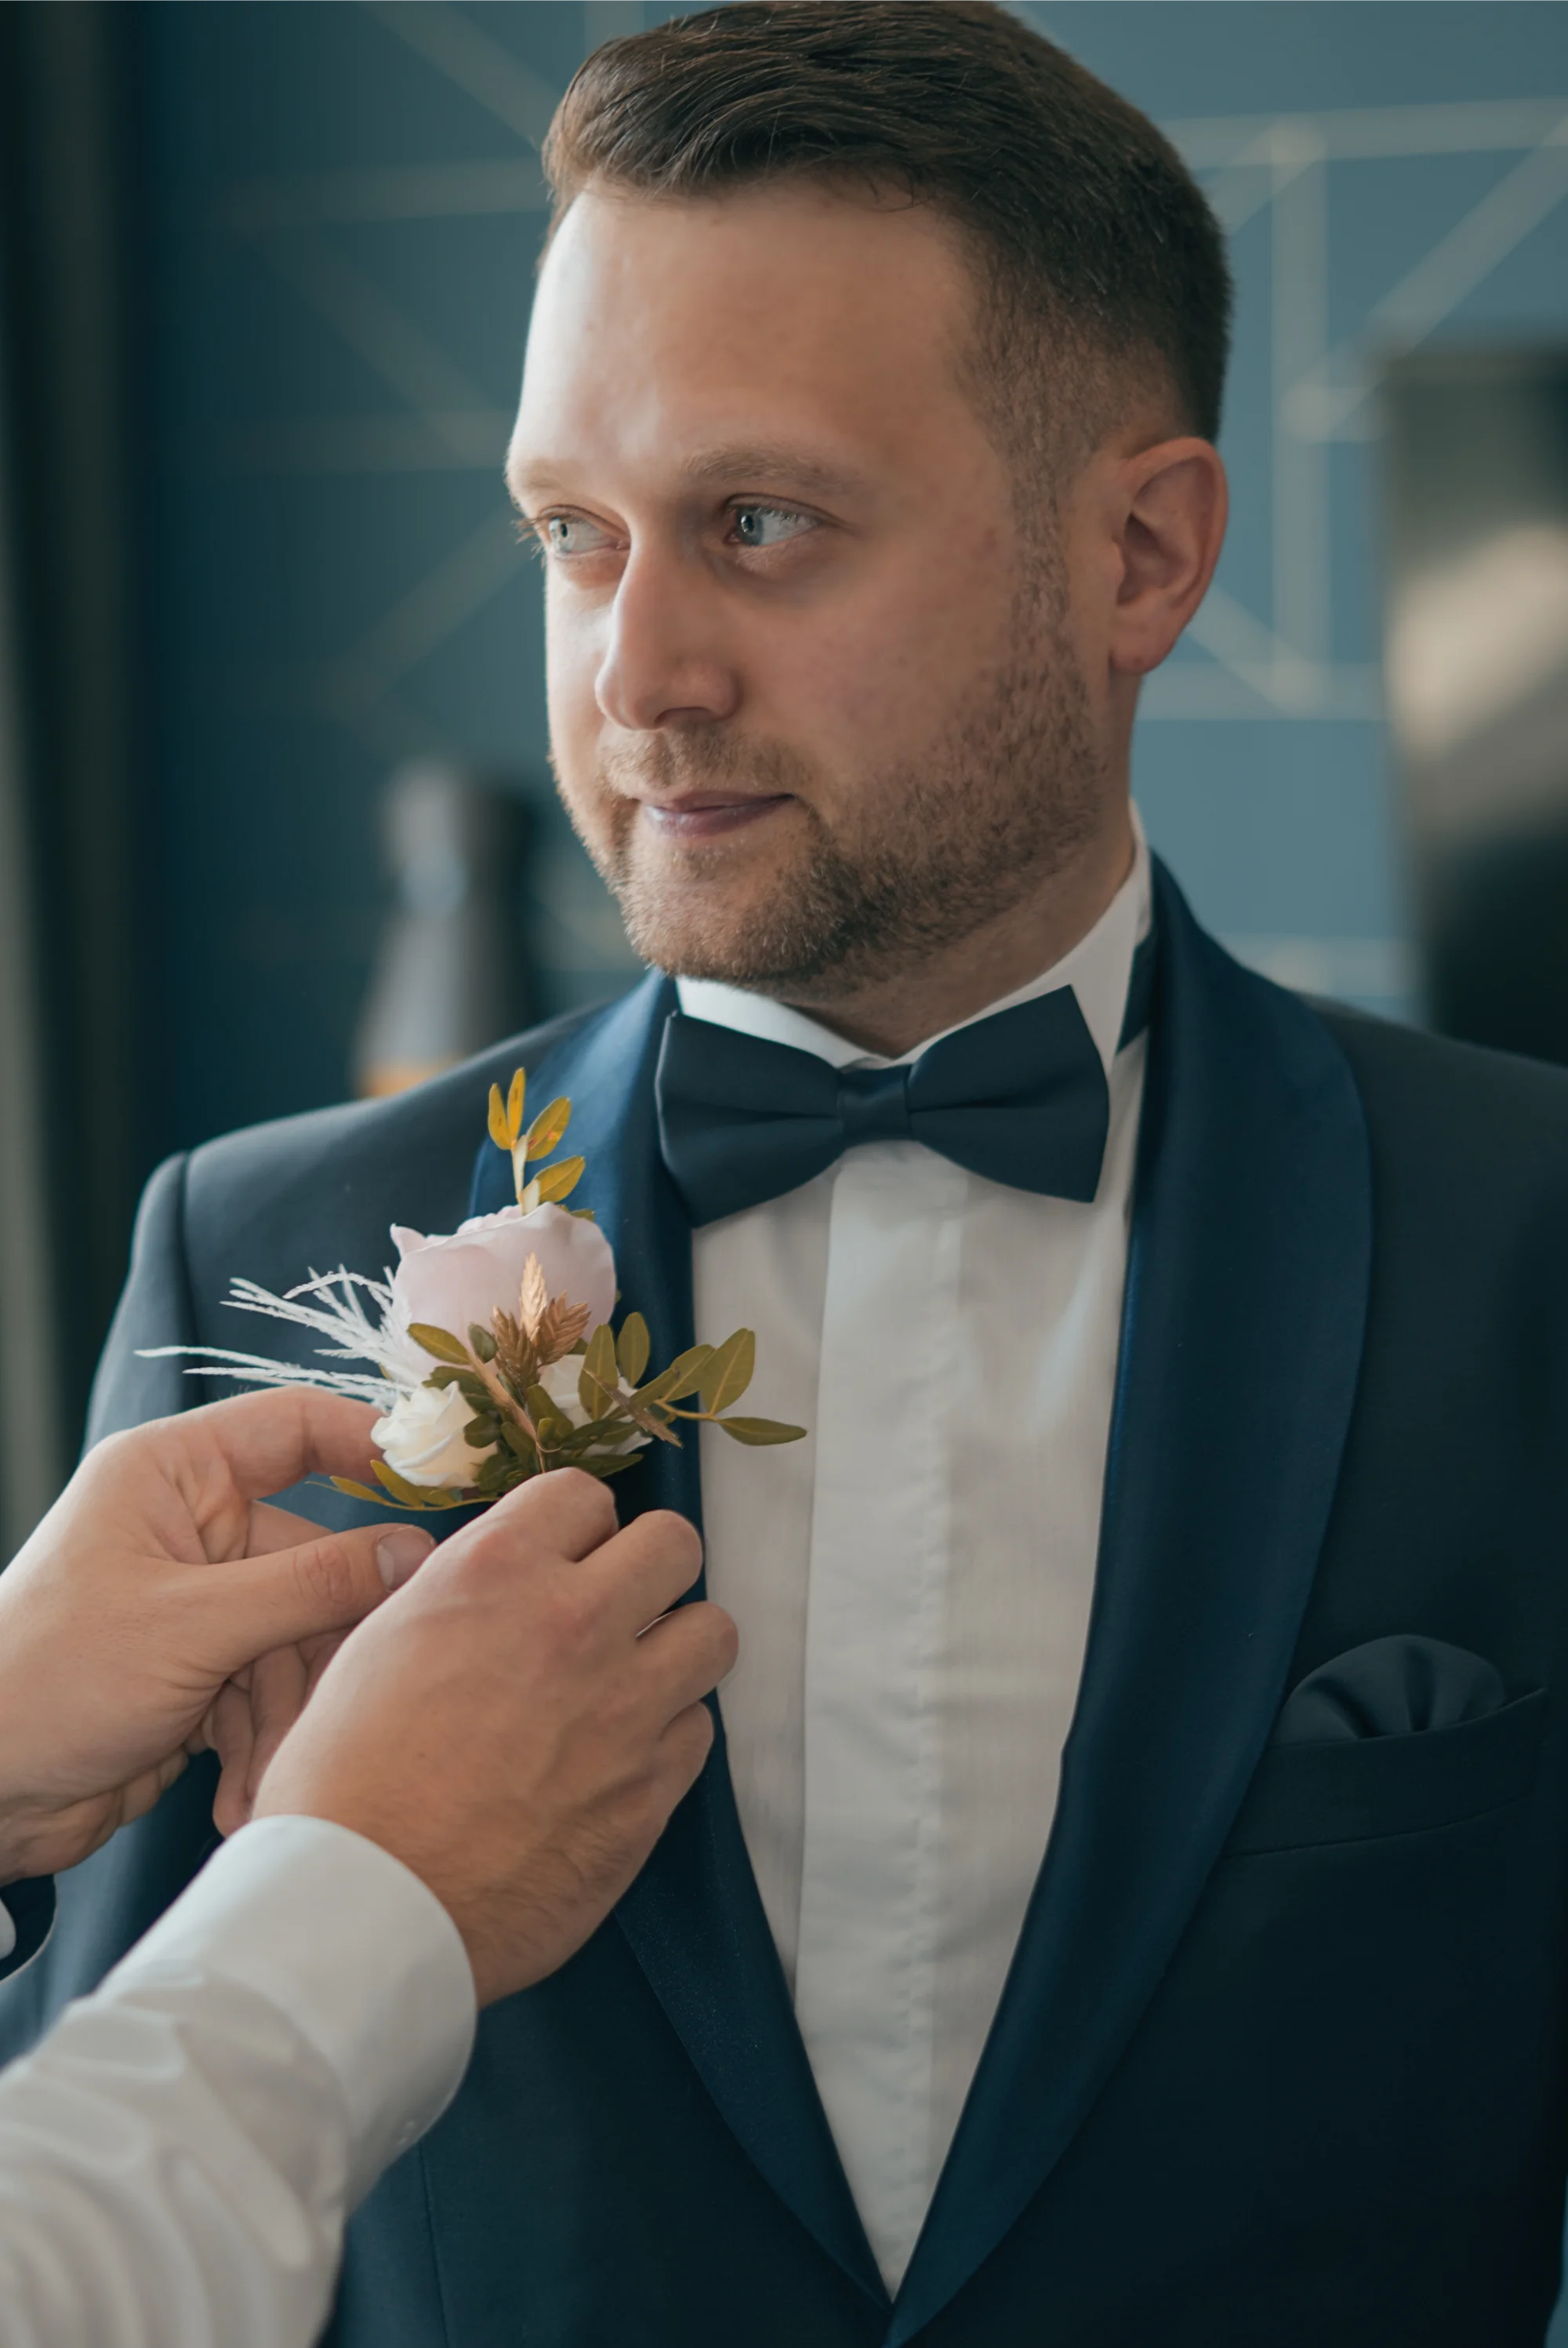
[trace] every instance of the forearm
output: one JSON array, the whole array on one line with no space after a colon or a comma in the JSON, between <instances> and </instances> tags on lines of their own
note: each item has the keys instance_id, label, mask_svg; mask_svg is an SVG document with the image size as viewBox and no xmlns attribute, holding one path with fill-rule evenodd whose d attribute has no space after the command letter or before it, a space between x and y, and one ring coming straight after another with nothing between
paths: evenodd
<instances>
[{"instance_id":1,"label":"forearm","mask_svg":"<svg viewBox=\"0 0 1568 2348\"><path fill-rule=\"evenodd\" d=\"M332 2295L345 2216L384 2165L427 2127L454 2092L472 2044L472 1982L456 1930L423 1887L380 1850L321 1822L278 1818L244 1830L94 1996L71 2008L35 2054L0 2078L0 2348L302 2348L317 2335Z\"/></svg>"}]
</instances>

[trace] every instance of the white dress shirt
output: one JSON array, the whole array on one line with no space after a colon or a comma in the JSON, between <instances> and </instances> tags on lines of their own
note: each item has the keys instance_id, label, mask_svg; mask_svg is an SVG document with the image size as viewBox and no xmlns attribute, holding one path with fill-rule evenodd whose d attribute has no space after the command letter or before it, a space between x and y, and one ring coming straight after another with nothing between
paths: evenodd
<instances>
[{"instance_id":1,"label":"white dress shirt","mask_svg":"<svg viewBox=\"0 0 1568 2348\"><path fill-rule=\"evenodd\" d=\"M1097 1198L1086 1205L1007 1189L907 1140L862 1146L797 1190L699 1230L693 1240L696 1327L709 1337L744 1324L757 1331L759 1370L745 1406L807 1426L805 1442L744 1452L712 1428L700 1434L708 1590L740 1625L741 1659L720 1697L740 1818L818 2087L867 2234L889 2288L896 2289L918 2235L993 2018L1052 1821L1061 1757L1077 1696L1094 1579L1145 1052L1143 1037L1118 1050L1134 948L1150 925L1149 857L1139 830L1132 871L1101 921L1064 959L990 1012L1071 984L1109 1074L1111 1128ZM837 1066L886 1066L789 1007L712 983L681 981L682 1007L692 1015L811 1052Z\"/></svg>"},{"instance_id":2,"label":"white dress shirt","mask_svg":"<svg viewBox=\"0 0 1568 2348\"><path fill-rule=\"evenodd\" d=\"M456 2090L471 2052L476 2014L473 1978L456 1928L424 1883L374 1843L319 1819L271 1818L242 1828L93 1995L71 2006L36 2049L0 2075L0 2348L308 2348L326 2319L346 2215L386 2165L435 2121Z\"/></svg>"}]
</instances>

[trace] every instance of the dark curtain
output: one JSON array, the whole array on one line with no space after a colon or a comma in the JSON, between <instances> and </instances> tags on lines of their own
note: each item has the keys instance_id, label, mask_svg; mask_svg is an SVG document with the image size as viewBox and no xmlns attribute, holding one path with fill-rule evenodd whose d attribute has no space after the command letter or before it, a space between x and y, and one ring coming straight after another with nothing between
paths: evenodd
<instances>
[{"instance_id":1,"label":"dark curtain","mask_svg":"<svg viewBox=\"0 0 1568 2348\"><path fill-rule=\"evenodd\" d=\"M139 1006L146 940L137 860L141 730L131 558L136 527L135 142L137 7L27 3L0 6L0 735L8 924L3 1070L0 1222L0 1515L7 1556L75 1456L90 1370L123 1273L131 1214L147 1150Z\"/></svg>"}]
</instances>

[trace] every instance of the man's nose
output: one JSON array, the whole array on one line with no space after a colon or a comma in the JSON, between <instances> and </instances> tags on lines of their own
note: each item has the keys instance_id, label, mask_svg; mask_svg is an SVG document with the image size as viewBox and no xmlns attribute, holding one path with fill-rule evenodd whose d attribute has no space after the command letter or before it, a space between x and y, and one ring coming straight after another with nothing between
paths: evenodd
<instances>
[{"instance_id":1,"label":"man's nose","mask_svg":"<svg viewBox=\"0 0 1568 2348\"><path fill-rule=\"evenodd\" d=\"M621 573L612 610L609 642L596 678L596 695L602 716L627 731L653 731L671 723L724 720L736 715L741 700L741 675L727 645L714 592L696 565L635 551Z\"/></svg>"}]
</instances>

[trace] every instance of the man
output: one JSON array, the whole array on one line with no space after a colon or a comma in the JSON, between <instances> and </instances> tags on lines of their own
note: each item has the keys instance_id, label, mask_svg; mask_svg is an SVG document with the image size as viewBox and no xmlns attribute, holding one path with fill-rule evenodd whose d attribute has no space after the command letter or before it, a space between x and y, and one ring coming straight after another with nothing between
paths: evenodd
<instances>
[{"instance_id":1,"label":"man","mask_svg":"<svg viewBox=\"0 0 1568 2348\"><path fill-rule=\"evenodd\" d=\"M615 1918L559 1975L489 2016L464 2094L358 2221L333 2337L342 2348L1069 2348L1539 2343L1556 2287L1564 2170L1568 1780L1552 1707L1568 1638L1568 1086L1561 1076L1302 1004L1230 963L1142 849L1127 800L1135 697L1204 592L1225 524L1216 431L1229 295L1218 229L1176 156L1137 113L1000 10L825 3L686 16L600 52L567 94L548 147L559 207L535 309L510 478L547 562L550 714L559 788L654 971L622 1004L530 1036L405 1098L236 1137L157 1179L97 1404L105 1428L176 1402L135 1346L221 1340L217 1303L233 1272L279 1285L306 1262L373 1265L393 1217L448 1230L469 1203L463 1147L495 1076L568 1093L624 1290L666 1351L742 1319L759 1332L758 1407L810 1427L810 1441L756 1456L661 1448L626 1479L624 1500L702 1517L710 1593L736 1616L744 1658L722 1698L723 1740ZM76 1979L186 1864L178 1793L68 1903L58 1972Z\"/></svg>"},{"instance_id":2,"label":"man","mask_svg":"<svg viewBox=\"0 0 1568 2348\"><path fill-rule=\"evenodd\" d=\"M663 1613L698 1570L698 1542L682 1519L655 1513L620 1534L606 1488L572 1473L526 1487L445 1547L419 1581L353 1637L260 1779L257 1815L94 1994L70 2009L35 2054L0 2075L0 2341L7 2347L308 2348L330 2301L345 2209L435 2118L456 2088L473 2044L475 2009L540 1978L580 1944L634 1873L712 1741L702 1696L733 1656L733 1630L712 1605ZM321 1393L278 1391L220 1404L99 1446L0 1582L0 1869L7 1976L30 1961L51 1907L48 1885L21 1869L67 1868L150 1800L285 1639L310 1668L429 1555L429 1536L409 1526L326 1534L259 1500L308 1468L365 1474L371 1410Z\"/></svg>"}]
</instances>

